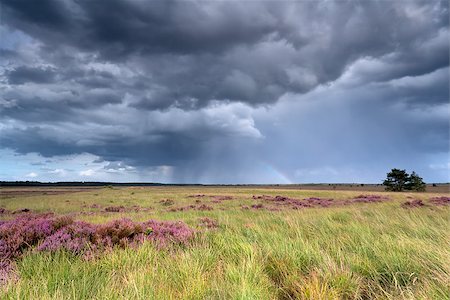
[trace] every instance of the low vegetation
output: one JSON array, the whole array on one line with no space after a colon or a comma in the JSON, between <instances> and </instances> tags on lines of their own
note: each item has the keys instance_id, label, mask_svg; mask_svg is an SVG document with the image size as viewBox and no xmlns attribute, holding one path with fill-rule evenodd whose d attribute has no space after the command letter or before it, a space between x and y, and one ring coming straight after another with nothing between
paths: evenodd
<instances>
[{"instance_id":1,"label":"low vegetation","mask_svg":"<svg viewBox=\"0 0 450 300\"><path fill-rule=\"evenodd\" d=\"M449 266L448 233L450 194L370 192L352 191L245 188L175 187L120 188L112 187L65 194L42 194L1 198L0 204L0 298L7 299L316 299L448 299Z\"/></svg>"}]
</instances>

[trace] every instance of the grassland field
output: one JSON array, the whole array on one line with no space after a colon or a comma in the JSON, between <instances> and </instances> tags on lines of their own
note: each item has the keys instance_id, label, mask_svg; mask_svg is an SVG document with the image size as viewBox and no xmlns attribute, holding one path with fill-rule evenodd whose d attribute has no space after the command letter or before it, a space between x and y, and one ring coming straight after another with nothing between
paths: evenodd
<instances>
[{"instance_id":1,"label":"grassland field","mask_svg":"<svg viewBox=\"0 0 450 300\"><path fill-rule=\"evenodd\" d=\"M62 251L47 253L29 249L15 261L15 278L5 283L0 289L0 299L450 299L449 206L431 199L450 197L450 192L402 193L357 190L244 187L161 187L46 188L0 188L0 220L11 220L22 214L53 213L57 215L68 215L78 220L99 224L122 218L128 218L134 221L159 220L183 221L197 232L188 245L161 248L148 241L136 248L115 249L90 260Z\"/></svg>"}]
</instances>

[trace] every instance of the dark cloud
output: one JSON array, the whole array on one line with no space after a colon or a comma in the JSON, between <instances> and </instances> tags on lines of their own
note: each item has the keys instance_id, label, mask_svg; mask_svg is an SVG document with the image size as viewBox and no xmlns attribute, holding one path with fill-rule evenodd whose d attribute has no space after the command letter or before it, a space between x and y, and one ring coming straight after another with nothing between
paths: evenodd
<instances>
[{"instance_id":1,"label":"dark cloud","mask_svg":"<svg viewBox=\"0 0 450 300\"><path fill-rule=\"evenodd\" d=\"M351 158L356 165L371 161L374 155L386 165L407 157L415 160L448 150L448 124L442 117L448 108L449 90L449 18L447 1L176 1L113 0L109 1L71 0L58 1L0 0L2 12L0 55L5 59L0 66L1 146L22 153L37 152L46 157L76 153L93 153L110 172L129 167L175 166L178 181L214 178L231 181L225 174L233 169L251 169L262 161L270 160L290 172L291 177L325 170L330 176L335 170L328 166L318 166L317 159L310 159L317 154L323 163L342 168ZM314 109L306 116L297 102L323 103ZM238 181L243 181L262 172L255 168L251 175L235 174ZM391 146L393 155L388 158L380 153ZM293 112L279 112L289 102ZM396 149L405 149L410 155L400 155ZM211 169L220 170L204 174L203 169ZM388 126L392 129L387 136L383 128ZM271 116L262 117L261 110Z\"/></svg>"},{"instance_id":2,"label":"dark cloud","mask_svg":"<svg viewBox=\"0 0 450 300\"><path fill-rule=\"evenodd\" d=\"M133 93L148 93L146 97L139 97L133 105L151 110L171 106L186 108L201 107L213 100L240 101L253 104L274 102L286 92L304 93L320 84L336 80L350 64L363 57L382 58L388 65L397 64L395 70L376 73L377 80L413 75L419 75L448 65L448 43L431 43L441 29L444 40L448 35L448 9L444 1L363 2L343 1L328 3L317 1L288 2L254 1L240 3L229 1L210 2L198 1L132 1L118 0L108 1L108 10L102 1L45 1L39 5L29 5L29 1L2 1L6 11L5 22L42 41L41 49L50 61L62 50L66 56L75 56L66 47L93 54L87 58L87 62L110 61L120 68L125 65L132 72L125 81ZM88 69L71 79L87 87L110 87L116 89L124 85L123 78L106 78L101 74L84 76ZM63 66L67 64L67 59L57 63ZM84 59L77 55L76 62ZM69 63L71 70L77 67Z\"/></svg>"},{"instance_id":3,"label":"dark cloud","mask_svg":"<svg viewBox=\"0 0 450 300\"><path fill-rule=\"evenodd\" d=\"M56 74L54 70L50 68L38 68L23 66L19 66L12 70L6 72L6 76L8 79L8 83L13 85L18 84L23 84L29 82L41 84L50 83L54 81Z\"/></svg>"},{"instance_id":4,"label":"dark cloud","mask_svg":"<svg viewBox=\"0 0 450 300\"><path fill-rule=\"evenodd\" d=\"M63 1L53 0L32 1L26 0L2 0L2 10L6 10L6 15L2 15L9 19L27 23L33 26L34 25L51 28L55 30L61 30L67 27L67 15L69 12L64 8Z\"/></svg>"}]
</instances>

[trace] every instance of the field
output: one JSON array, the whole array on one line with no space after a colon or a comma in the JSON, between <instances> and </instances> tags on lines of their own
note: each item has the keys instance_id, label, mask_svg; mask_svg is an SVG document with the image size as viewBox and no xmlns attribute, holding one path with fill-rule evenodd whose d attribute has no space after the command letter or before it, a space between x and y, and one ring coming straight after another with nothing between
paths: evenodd
<instances>
[{"instance_id":1,"label":"field","mask_svg":"<svg viewBox=\"0 0 450 300\"><path fill-rule=\"evenodd\" d=\"M112 246L93 251L74 250L63 243L60 248L42 247L43 238L33 240L34 244L23 242L18 250L20 254L4 262L0 277L0 299L449 299L450 260L449 245L449 192L441 189L425 193L389 193L358 186L356 191L339 188L235 187L167 187L42 188L1 188L0 193L0 238L4 239L17 233L7 231L18 219L28 223L34 220L63 220L62 215L88 226L100 226L104 232L108 228L125 224L145 224L126 221L111 224L113 220L128 218L135 222L154 221L177 221L190 230L178 240L174 238L168 242L156 239L158 223L137 233L129 232ZM137 243L136 236L143 237Z\"/></svg>"}]
</instances>

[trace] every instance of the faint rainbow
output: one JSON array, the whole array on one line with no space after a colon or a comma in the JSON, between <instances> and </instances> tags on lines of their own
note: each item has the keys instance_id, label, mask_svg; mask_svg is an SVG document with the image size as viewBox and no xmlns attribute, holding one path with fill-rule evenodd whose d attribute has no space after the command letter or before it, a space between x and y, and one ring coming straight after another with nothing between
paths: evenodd
<instances>
[{"instance_id":1,"label":"faint rainbow","mask_svg":"<svg viewBox=\"0 0 450 300\"><path fill-rule=\"evenodd\" d=\"M287 174L280 169L276 166L273 164L268 163L270 162L262 162L265 172L267 172L272 177L280 180L281 181L276 183L285 184L290 184L294 183L292 181Z\"/></svg>"}]
</instances>

